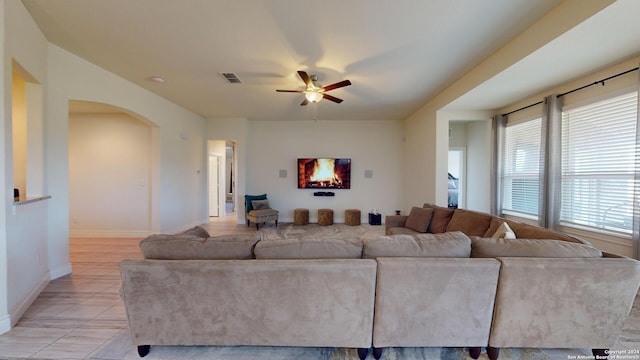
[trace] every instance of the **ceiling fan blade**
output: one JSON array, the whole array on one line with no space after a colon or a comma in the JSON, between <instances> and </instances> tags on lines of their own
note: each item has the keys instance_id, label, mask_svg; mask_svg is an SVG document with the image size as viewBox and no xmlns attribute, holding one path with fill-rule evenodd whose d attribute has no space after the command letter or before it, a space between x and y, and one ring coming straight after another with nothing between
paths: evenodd
<instances>
[{"instance_id":1,"label":"ceiling fan blade","mask_svg":"<svg viewBox=\"0 0 640 360\"><path fill-rule=\"evenodd\" d=\"M304 71L298 71L298 74L303 81L307 87L312 84L311 79L308 74Z\"/></svg>"},{"instance_id":2,"label":"ceiling fan blade","mask_svg":"<svg viewBox=\"0 0 640 360\"><path fill-rule=\"evenodd\" d=\"M276 92L288 92L299 93L303 93L303 90L276 90Z\"/></svg>"},{"instance_id":3,"label":"ceiling fan blade","mask_svg":"<svg viewBox=\"0 0 640 360\"><path fill-rule=\"evenodd\" d=\"M339 103L343 102L343 100L339 98L329 95L325 93L323 93L323 98L334 102Z\"/></svg>"},{"instance_id":4,"label":"ceiling fan blade","mask_svg":"<svg viewBox=\"0 0 640 360\"><path fill-rule=\"evenodd\" d=\"M321 89L324 91L328 91L342 87L351 85L351 83L349 80L346 80L339 82L325 86Z\"/></svg>"},{"instance_id":5,"label":"ceiling fan blade","mask_svg":"<svg viewBox=\"0 0 640 360\"><path fill-rule=\"evenodd\" d=\"M306 106L309 102L305 97L304 101L299 105L302 106Z\"/></svg>"}]
</instances>

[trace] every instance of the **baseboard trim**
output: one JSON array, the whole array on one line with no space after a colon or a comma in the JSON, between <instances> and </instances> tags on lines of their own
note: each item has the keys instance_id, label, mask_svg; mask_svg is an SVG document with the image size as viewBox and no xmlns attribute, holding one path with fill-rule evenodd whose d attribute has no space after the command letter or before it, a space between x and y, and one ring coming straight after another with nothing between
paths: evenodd
<instances>
[{"instance_id":1,"label":"baseboard trim","mask_svg":"<svg viewBox=\"0 0 640 360\"><path fill-rule=\"evenodd\" d=\"M40 294L50 282L50 273L46 272L48 273L43 274L36 285L32 289L10 312L9 316L10 320L9 327L9 331L16 324Z\"/></svg>"},{"instance_id":2,"label":"baseboard trim","mask_svg":"<svg viewBox=\"0 0 640 360\"><path fill-rule=\"evenodd\" d=\"M54 280L61 277L72 273L72 266L69 262L68 264L58 268L50 270L49 275L49 280Z\"/></svg>"},{"instance_id":3,"label":"baseboard trim","mask_svg":"<svg viewBox=\"0 0 640 360\"><path fill-rule=\"evenodd\" d=\"M70 229L69 236L73 238L93 237L98 238L143 238L151 234L151 232L147 230L133 230L129 231L107 230L74 230Z\"/></svg>"},{"instance_id":4,"label":"baseboard trim","mask_svg":"<svg viewBox=\"0 0 640 360\"><path fill-rule=\"evenodd\" d=\"M9 315L6 315L0 318L0 334L3 334L11 330L11 319Z\"/></svg>"}]
</instances>

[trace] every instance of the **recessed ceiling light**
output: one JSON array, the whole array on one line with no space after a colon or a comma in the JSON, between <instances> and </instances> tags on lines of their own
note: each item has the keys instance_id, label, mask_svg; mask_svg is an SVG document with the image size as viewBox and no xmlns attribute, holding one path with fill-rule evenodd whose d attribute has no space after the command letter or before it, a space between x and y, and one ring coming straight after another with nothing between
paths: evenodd
<instances>
[{"instance_id":1,"label":"recessed ceiling light","mask_svg":"<svg viewBox=\"0 0 640 360\"><path fill-rule=\"evenodd\" d=\"M149 79L151 80L158 83L164 83L165 81L165 79L161 77L157 76L153 76Z\"/></svg>"}]
</instances>

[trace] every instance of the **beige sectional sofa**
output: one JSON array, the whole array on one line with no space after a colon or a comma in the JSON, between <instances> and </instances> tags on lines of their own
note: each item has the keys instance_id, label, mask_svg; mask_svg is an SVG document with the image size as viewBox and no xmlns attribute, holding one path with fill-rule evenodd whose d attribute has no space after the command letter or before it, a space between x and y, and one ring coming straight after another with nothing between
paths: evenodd
<instances>
[{"instance_id":1,"label":"beige sectional sofa","mask_svg":"<svg viewBox=\"0 0 640 360\"><path fill-rule=\"evenodd\" d=\"M124 260L120 265L123 284L122 293L133 341L142 357L148 353L151 345L247 345L336 347L357 348L360 359L364 359L372 346L374 358L379 359L385 347L467 347L473 359L485 348L490 359L498 359L500 347L557 348L591 348L598 354L614 344L633 303L640 284L640 261L601 252L586 242L554 231L506 220L487 214L460 209L452 210L426 204L408 216L387 216L386 235L367 239L305 239L259 240L253 235L211 237L199 227L178 235L154 235L140 242L145 260ZM511 230L515 238L505 239L504 229Z\"/></svg>"}]
</instances>

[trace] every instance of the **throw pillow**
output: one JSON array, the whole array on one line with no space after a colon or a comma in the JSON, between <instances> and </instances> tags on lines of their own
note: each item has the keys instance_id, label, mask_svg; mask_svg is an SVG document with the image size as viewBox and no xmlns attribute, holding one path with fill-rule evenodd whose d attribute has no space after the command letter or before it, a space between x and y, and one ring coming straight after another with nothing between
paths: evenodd
<instances>
[{"instance_id":1,"label":"throw pillow","mask_svg":"<svg viewBox=\"0 0 640 360\"><path fill-rule=\"evenodd\" d=\"M456 209L446 227L446 232L455 231L461 231L470 236L482 236L486 232L490 225L492 218L492 216L488 214L464 209Z\"/></svg>"},{"instance_id":2,"label":"throw pillow","mask_svg":"<svg viewBox=\"0 0 640 360\"><path fill-rule=\"evenodd\" d=\"M437 233L443 233L447 231L447 226L452 217L454 213L454 209L450 209L442 207L438 207L434 206L433 209L433 216L431 222L429 226L428 232L436 234Z\"/></svg>"},{"instance_id":3,"label":"throw pillow","mask_svg":"<svg viewBox=\"0 0 640 360\"><path fill-rule=\"evenodd\" d=\"M493 235L492 234L491 238L516 239L516 235L506 222L503 222Z\"/></svg>"},{"instance_id":4,"label":"throw pillow","mask_svg":"<svg viewBox=\"0 0 640 360\"><path fill-rule=\"evenodd\" d=\"M270 209L269 202L266 198L265 200L252 200L251 203L254 211L255 210L259 210Z\"/></svg>"},{"instance_id":5,"label":"throw pillow","mask_svg":"<svg viewBox=\"0 0 640 360\"><path fill-rule=\"evenodd\" d=\"M251 202L254 200L263 200L267 199L267 194L264 194L260 195L245 195L245 203L246 211L247 213L254 209Z\"/></svg>"},{"instance_id":6,"label":"throw pillow","mask_svg":"<svg viewBox=\"0 0 640 360\"><path fill-rule=\"evenodd\" d=\"M426 233L431 221L433 214L433 209L429 208L412 207L412 208L408 217L405 224L405 227L416 231L422 233Z\"/></svg>"}]
</instances>

